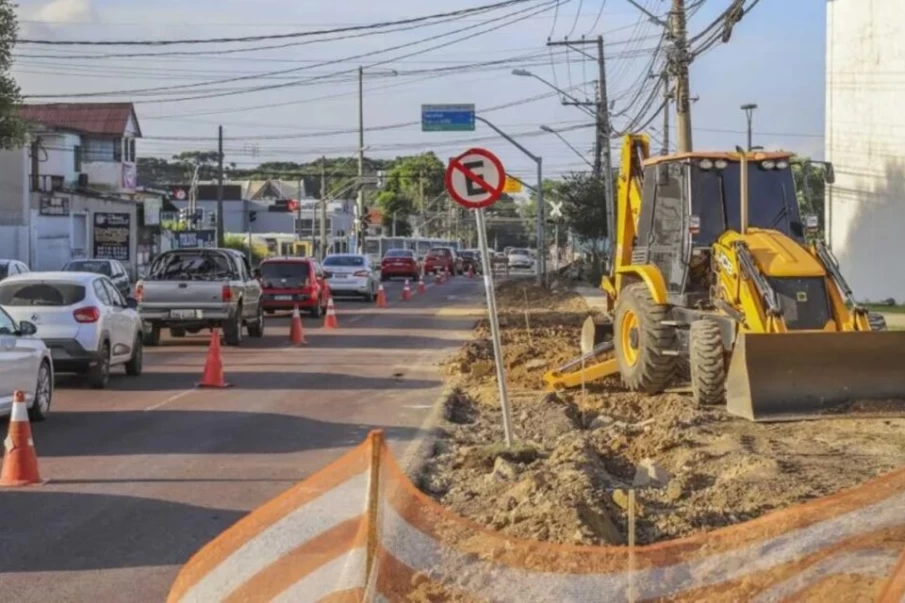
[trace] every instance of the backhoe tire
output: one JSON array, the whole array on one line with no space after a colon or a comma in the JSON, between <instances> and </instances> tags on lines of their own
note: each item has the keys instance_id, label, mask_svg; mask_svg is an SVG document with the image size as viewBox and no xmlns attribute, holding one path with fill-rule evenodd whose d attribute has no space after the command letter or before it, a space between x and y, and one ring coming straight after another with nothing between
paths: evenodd
<instances>
[{"instance_id":1,"label":"backhoe tire","mask_svg":"<svg viewBox=\"0 0 905 603\"><path fill-rule=\"evenodd\" d=\"M690 327L689 338L689 358L693 400L698 405L718 405L726 402L726 375L725 358L720 327L713 321L704 319L693 322Z\"/></svg>"},{"instance_id":2,"label":"backhoe tire","mask_svg":"<svg viewBox=\"0 0 905 603\"><path fill-rule=\"evenodd\" d=\"M668 306L656 304L645 283L634 283L625 287L617 299L615 313L615 344L616 356L624 384L629 390L650 393L659 393L668 387L674 379L677 357L665 354L661 351L676 349L674 326L661 324L667 318Z\"/></svg>"}]
</instances>

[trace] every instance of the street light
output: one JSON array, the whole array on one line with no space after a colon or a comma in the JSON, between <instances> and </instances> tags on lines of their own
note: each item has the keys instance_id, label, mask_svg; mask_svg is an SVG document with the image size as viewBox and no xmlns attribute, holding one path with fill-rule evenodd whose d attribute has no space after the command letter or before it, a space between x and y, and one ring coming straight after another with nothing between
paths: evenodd
<instances>
[{"instance_id":1,"label":"street light","mask_svg":"<svg viewBox=\"0 0 905 603\"><path fill-rule=\"evenodd\" d=\"M752 124L754 111L758 108L758 105L753 103L746 104L742 104L740 108L745 112L747 121L747 149L752 151Z\"/></svg>"},{"instance_id":2,"label":"street light","mask_svg":"<svg viewBox=\"0 0 905 603\"><path fill-rule=\"evenodd\" d=\"M580 108L591 116L597 118L597 113L588 108L583 101L580 100L543 78L525 69L517 68L512 70L512 75L523 77L531 77L540 81L557 92L573 101Z\"/></svg>"},{"instance_id":3,"label":"street light","mask_svg":"<svg viewBox=\"0 0 905 603\"><path fill-rule=\"evenodd\" d=\"M545 125L541 125L540 128L542 131L553 134L556 136L565 144L577 155L590 167L593 169L593 164L577 149L563 136L556 130Z\"/></svg>"}]
</instances>

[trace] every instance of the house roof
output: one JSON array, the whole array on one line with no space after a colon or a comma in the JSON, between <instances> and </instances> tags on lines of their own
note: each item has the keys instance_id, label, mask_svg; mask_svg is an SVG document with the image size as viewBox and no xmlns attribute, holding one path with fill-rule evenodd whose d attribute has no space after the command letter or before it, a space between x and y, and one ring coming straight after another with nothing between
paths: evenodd
<instances>
[{"instance_id":1,"label":"house roof","mask_svg":"<svg viewBox=\"0 0 905 603\"><path fill-rule=\"evenodd\" d=\"M141 131L132 103L51 103L24 105L20 107L19 114L22 119L52 128L74 131L79 133L106 136L121 136L125 131L131 117L140 138Z\"/></svg>"}]
</instances>

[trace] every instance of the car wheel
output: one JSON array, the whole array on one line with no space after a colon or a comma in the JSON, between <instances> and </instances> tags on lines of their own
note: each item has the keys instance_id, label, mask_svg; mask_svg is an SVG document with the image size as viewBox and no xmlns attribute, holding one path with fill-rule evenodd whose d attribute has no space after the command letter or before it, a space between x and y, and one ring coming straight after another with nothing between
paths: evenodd
<instances>
[{"instance_id":1,"label":"car wheel","mask_svg":"<svg viewBox=\"0 0 905 603\"><path fill-rule=\"evenodd\" d=\"M248 325L248 333L250 337L261 338L264 336L264 314L263 307L259 305L256 321Z\"/></svg>"},{"instance_id":2,"label":"car wheel","mask_svg":"<svg viewBox=\"0 0 905 603\"><path fill-rule=\"evenodd\" d=\"M237 308L235 319L223 325L224 339L226 345L233 346L237 346L241 345L242 337L242 320L241 316L242 310L241 306Z\"/></svg>"},{"instance_id":3,"label":"car wheel","mask_svg":"<svg viewBox=\"0 0 905 603\"><path fill-rule=\"evenodd\" d=\"M182 338L186 336L186 330L182 328L170 328L170 335L174 338Z\"/></svg>"},{"instance_id":4,"label":"car wheel","mask_svg":"<svg viewBox=\"0 0 905 603\"><path fill-rule=\"evenodd\" d=\"M126 374L130 376L140 376L143 370L143 345L140 337L136 336L133 346L133 353L131 358L125 365Z\"/></svg>"},{"instance_id":5,"label":"car wheel","mask_svg":"<svg viewBox=\"0 0 905 603\"><path fill-rule=\"evenodd\" d=\"M34 399L32 406L29 410L29 419L33 422L40 422L46 419L49 412L52 401L53 391L53 384L51 376L51 370L49 362L43 361L39 370Z\"/></svg>"},{"instance_id":6,"label":"car wheel","mask_svg":"<svg viewBox=\"0 0 905 603\"><path fill-rule=\"evenodd\" d=\"M97 389L105 389L109 381L110 371L110 348L109 343L105 341L102 345L99 353L97 362L91 366L88 372L88 379L92 388Z\"/></svg>"},{"instance_id":7,"label":"car wheel","mask_svg":"<svg viewBox=\"0 0 905 603\"><path fill-rule=\"evenodd\" d=\"M161 328L154 326L149 331L144 334L144 345L149 346L159 346L160 340Z\"/></svg>"}]
</instances>

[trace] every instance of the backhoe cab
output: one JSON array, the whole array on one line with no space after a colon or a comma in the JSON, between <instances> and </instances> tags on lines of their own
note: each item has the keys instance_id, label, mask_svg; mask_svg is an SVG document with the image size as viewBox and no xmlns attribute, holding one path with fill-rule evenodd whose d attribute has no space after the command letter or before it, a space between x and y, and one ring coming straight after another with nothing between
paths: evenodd
<instances>
[{"instance_id":1,"label":"backhoe cab","mask_svg":"<svg viewBox=\"0 0 905 603\"><path fill-rule=\"evenodd\" d=\"M582 336L583 357L544 376L549 389L559 389L618 373L629 389L651 393L663 391L682 375L691 381L694 399L701 404L727 403L729 412L755 421L808 417L852 400L905 398L905 372L900 369L905 351L905 333L877 332L884 326L856 304L832 254L820 241L808 242L808 233L816 230L817 218L800 216L789 154L760 152L690 153L648 159L649 142L643 134L625 137L612 237L612 258L602 284L612 309L604 324L586 323ZM827 180L833 180L832 166L823 169Z\"/></svg>"}]
</instances>

